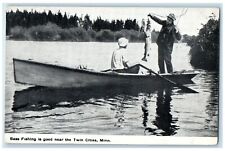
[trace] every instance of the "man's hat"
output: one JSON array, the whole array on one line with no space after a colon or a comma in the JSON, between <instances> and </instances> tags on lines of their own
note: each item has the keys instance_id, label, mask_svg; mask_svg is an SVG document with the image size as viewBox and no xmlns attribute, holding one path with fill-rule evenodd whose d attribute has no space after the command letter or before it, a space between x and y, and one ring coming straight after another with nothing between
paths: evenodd
<instances>
[{"instance_id":1,"label":"man's hat","mask_svg":"<svg viewBox=\"0 0 225 151\"><path fill-rule=\"evenodd\" d=\"M122 47L123 47L127 46L128 42L128 39L127 39L123 37L119 39L118 40L118 45Z\"/></svg>"},{"instance_id":2,"label":"man's hat","mask_svg":"<svg viewBox=\"0 0 225 151\"><path fill-rule=\"evenodd\" d=\"M171 18L174 22L176 19L175 15L172 13L170 13L167 17Z\"/></svg>"}]
</instances>

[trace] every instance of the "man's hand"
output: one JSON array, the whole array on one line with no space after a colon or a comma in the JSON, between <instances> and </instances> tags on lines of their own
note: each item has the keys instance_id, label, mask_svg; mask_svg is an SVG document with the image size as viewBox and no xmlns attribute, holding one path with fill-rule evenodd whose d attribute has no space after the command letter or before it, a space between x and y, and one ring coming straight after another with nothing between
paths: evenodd
<instances>
[{"instance_id":1,"label":"man's hand","mask_svg":"<svg viewBox=\"0 0 225 151\"><path fill-rule=\"evenodd\" d=\"M152 17L151 13L149 13L148 16L151 17Z\"/></svg>"},{"instance_id":2,"label":"man's hand","mask_svg":"<svg viewBox=\"0 0 225 151\"><path fill-rule=\"evenodd\" d=\"M176 25L175 28L175 35L177 40L181 40L182 36L178 27Z\"/></svg>"},{"instance_id":3,"label":"man's hand","mask_svg":"<svg viewBox=\"0 0 225 151\"><path fill-rule=\"evenodd\" d=\"M176 25L175 27L175 33L179 33L180 31L180 30Z\"/></svg>"}]
</instances>

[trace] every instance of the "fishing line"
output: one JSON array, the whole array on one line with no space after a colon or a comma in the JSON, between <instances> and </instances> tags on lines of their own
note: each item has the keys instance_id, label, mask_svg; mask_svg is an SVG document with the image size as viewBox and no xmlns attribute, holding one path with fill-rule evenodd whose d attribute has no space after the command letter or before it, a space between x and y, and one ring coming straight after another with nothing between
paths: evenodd
<instances>
[{"instance_id":1,"label":"fishing line","mask_svg":"<svg viewBox=\"0 0 225 151\"><path fill-rule=\"evenodd\" d=\"M185 15L186 15L186 14L188 10L188 9L187 7L185 11L185 8L183 8L180 15L179 14L178 19L176 25L177 26L179 22L181 17Z\"/></svg>"}]
</instances>

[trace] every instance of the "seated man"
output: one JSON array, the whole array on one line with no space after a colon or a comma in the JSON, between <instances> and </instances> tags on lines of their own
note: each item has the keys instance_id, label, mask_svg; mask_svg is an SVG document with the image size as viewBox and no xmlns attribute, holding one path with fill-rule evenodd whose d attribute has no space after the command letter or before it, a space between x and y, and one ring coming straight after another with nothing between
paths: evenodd
<instances>
[{"instance_id":1,"label":"seated man","mask_svg":"<svg viewBox=\"0 0 225 151\"><path fill-rule=\"evenodd\" d=\"M129 62L127 58L127 48L126 50L128 43L128 39L127 39L123 37L119 39L118 40L119 49L114 50L113 55L112 53L111 65L111 69L114 71L122 73L138 73L139 70L139 66L138 65L130 66L129 68Z\"/></svg>"}]
</instances>

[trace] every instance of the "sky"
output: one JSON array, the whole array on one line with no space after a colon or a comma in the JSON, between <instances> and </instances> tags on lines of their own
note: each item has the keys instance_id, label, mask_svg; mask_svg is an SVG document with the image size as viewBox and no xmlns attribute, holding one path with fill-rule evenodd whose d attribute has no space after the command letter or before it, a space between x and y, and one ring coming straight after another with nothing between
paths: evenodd
<instances>
[{"instance_id":1,"label":"sky","mask_svg":"<svg viewBox=\"0 0 225 151\"><path fill-rule=\"evenodd\" d=\"M138 23L141 24L141 20L143 19L147 20L148 19L147 15L150 13L158 15L162 18L160 19L166 19L166 16L170 13L174 13L176 17L175 25L177 25L180 30L181 34L196 35L197 35L199 30L202 26L202 24L205 24L208 20L212 13L216 15L215 16L217 19L219 16L219 9L217 8L206 8L201 7L197 8L192 7L188 8L176 7L172 8L172 7L120 7L54 7L46 5L46 7L40 6L8 6L6 9L7 11L12 10L16 10L17 8L22 11L22 10L26 9L27 11L36 10L40 12L51 10L52 12L56 13L60 10L63 15L65 11L68 15L74 15L75 13L79 16L88 14L90 16L91 20L95 20L99 15L102 19L106 19L110 21L114 19L123 19L121 20L130 19L137 19ZM160 30L161 26L153 21L151 21L152 29L159 30Z\"/></svg>"}]
</instances>

